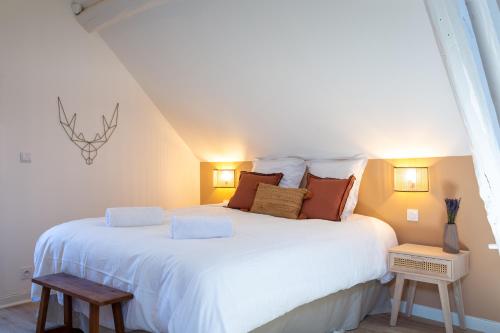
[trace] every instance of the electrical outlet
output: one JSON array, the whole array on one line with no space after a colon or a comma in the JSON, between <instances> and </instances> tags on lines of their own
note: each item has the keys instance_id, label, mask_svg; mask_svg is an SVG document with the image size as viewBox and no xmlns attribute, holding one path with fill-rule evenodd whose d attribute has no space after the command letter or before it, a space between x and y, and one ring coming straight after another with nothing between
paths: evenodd
<instances>
[{"instance_id":1,"label":"electrical outlet","mask_svg":"<svg viewBox=\"0 0 500 333\"><path fill-rule=\"evenodd\" d=\"M418 222L419 218L419 213L418 209L407 209L407 221L412 222Z\"/></svg>"},{"instance_id":2,"label":"electrical outlet","mask_svg":"<svg viewBox=\"0 0 500 333\"><path fill-rule=\"evenodd\" d=\"M31 266L28 266L20 268L19 272L19 276L20 280L24 280L31 279L33 275L33 267Z\"/></svg>"}]
</instances>

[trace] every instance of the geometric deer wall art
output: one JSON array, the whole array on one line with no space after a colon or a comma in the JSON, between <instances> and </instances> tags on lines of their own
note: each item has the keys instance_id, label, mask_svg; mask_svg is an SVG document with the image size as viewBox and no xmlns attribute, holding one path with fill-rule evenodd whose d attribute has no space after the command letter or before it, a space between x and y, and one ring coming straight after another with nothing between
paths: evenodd
<instances>
[{"instance_id":1,"label":"geometric deer wall art","mask_svg":"<svg viewBox=\"0 0 500 333\"><path fill-rule=\"evenodd\" d=\"M74 113L69 122L60 98L58 96L59 119L60 123L68 137L81 151L81 154L87 165L91 165L96 156L99 149L106 143L107 143L117 126L118 120L118 115L119 103L117 103L110 121L107 121L104 115L102 116L103 128L103 133L96 133L93 139L87 139L82 132L77 133L75 130L77 113Z\"/></svg>"}]
</instances>

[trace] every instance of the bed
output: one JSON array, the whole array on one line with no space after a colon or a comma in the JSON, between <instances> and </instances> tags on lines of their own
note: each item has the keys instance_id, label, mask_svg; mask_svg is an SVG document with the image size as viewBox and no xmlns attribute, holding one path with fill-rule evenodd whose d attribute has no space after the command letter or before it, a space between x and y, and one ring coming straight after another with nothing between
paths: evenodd
<instances>
[{"instance_id":1,"label":"bed","mask_svg":"<svg viewBox=\"0 0 500 333\"><path fill-rule=\"evenodd\" d=\"M128 329L172 333L228 332L233 333L243 332L298 331L283 326L300 323L301 315L305 315L315 307L329 323L321 323L331 329L351 329L374 305L382 283L389 281L386 258L388 249L398 244L395 233L389 225L375 218L354 214L342 223L320 220L292 220L238 211L218 206L208 205L170 211L166 215L227 215L233 220L235 235L231 238L196 240L174 240L169 237L169 225L122 228L106 228L103 217L68 222L51 228L40 237L35 248L35 277L60 271L132 292L135 298L124 306L125 325ZM101 326L113 328L111 312L101 311ZM349 304L358 307L347 312L341 320L332 319L332 310L346 312ZM75 301L74 310L86 316L88 308ZM40 287L33 285L32 298L36 301L40 295Z\"/></svg>"}]
</instances>

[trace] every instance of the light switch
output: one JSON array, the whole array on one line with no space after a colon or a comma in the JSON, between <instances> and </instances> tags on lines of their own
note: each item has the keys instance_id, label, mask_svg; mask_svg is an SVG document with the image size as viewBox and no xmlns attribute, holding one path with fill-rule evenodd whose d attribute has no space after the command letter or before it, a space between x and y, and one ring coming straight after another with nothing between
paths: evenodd
<instances>
[{"instance_id":1,"label":"light switch","mask_svg":"<svg viewBox=\"0 0 500 333\"><path fill-rule=\"evenodd\" d=\"M31 163L31 153L27 152L21 152L20 155L20 163Z\"/></svg>"},{"instance_id":2,"label":"light switch","mask_svg":"<svg viewBox=\"0 0 500 333\"><path fill-rule=\"evenodd\" d=\"M407 221L414 222L418 222L419 218L419 213L418 209L407 209Z\"/></svg>"}]
</instances>

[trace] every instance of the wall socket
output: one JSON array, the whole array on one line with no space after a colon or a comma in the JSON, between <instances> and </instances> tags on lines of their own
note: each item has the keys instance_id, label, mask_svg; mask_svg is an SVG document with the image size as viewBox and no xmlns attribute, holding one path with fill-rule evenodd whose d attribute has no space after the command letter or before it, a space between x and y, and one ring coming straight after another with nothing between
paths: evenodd
<instances>
[{"instance_id":1,"label":"wall socket","mask_svg":"<svg viewBox=\"0 0 500 333\"><path fill-rule=\"evenodd\" d=\"M32 278L33 276L33 267L31 266L27 266L25 267L21 267L19 271L19 279L22 280L27 280Z\"/></svg>"},{"instance_id":2,"label":"wall socket","mask_svg":"<svg viewBox=\"0 0 500 333\"><path fill-rule=\"evenodd\" d=\"M418 222L419 218L419 213L418 209L407 209L407 221L412 222Z\"/></svg>"}]
</instances>

